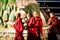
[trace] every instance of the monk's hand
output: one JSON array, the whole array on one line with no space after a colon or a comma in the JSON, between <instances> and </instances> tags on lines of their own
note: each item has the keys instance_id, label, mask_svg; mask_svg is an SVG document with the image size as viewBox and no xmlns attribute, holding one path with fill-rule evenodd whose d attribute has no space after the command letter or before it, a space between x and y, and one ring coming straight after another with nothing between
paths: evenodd
<instances>
[{"instance_id":1,"label":"monk's hand","mask_svg":"<svg viewBox=\"0 0 60 40\"><path fill-rule=\"evenodd\" d=\"M11 25L12 28L13 26L15 23L16 22L12 22Z\"/></svg>"},{"instance_id":2,"label":"monk's hand","mask_svg":"<svg viewBox=\"0 0 60 40\"><path fill-rule=\"evenodd\" d=\"M11 22L6 23L11 26L12 28L14 23L12 22Z\"/></svg>"},{"instance_id":3,"label":"monk's hand","mask_svg":"<svg viewBox=\"0 0 60 40\"><path fill-rule=\"evenodd\" d=\"M43 33L40 33L40 36L43 36Z\"/></svg>"}]
</instances>

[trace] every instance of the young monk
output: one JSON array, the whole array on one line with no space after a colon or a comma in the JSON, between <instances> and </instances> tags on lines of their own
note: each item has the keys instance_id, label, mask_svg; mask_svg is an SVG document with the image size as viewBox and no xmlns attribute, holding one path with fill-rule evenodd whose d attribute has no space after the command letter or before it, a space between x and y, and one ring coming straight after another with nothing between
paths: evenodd
<instances>
[{"instance_id":1,"label":"young monk","mask_svg":"<svg viewBox=\"0 0 60 40\"><path fill-rule=\"evenodd\" d=\"M13 25L13 27L14 27L16 32L15 35L15 39L13 40L24 40L23 35L23 31L24 27L23 29L22 19L20 17L20 13L17 13L16 15L16 19Z\"/></svg>"},{"instance_id":2,"label":"young monk","mask_svg":"<svg viewBox=\"0 0 60 40\"><path fill-rule=\"evenodd\" d=\"M58 18L54 16L56 15L54 14L56 13L52 12L50 13L50 17L47 24L48 24L49 30L48 36L48 40L58 40L56 34L56 30L58 22Z\"/></svg>"},{"instance_id":3,"label":"young monk","mask_svg":"<svg viewBox=\"0 0 60 40\"><path fill-rule=\"evenodd\" d=\"M28 36L27 40L40 40L40 32L42 35L42 28L43 24L42 23L42 19L39 17L37 12L35 11L34 10L32 18L30 15L27 23L28 31Z\"/></svg>"}]
</instances>

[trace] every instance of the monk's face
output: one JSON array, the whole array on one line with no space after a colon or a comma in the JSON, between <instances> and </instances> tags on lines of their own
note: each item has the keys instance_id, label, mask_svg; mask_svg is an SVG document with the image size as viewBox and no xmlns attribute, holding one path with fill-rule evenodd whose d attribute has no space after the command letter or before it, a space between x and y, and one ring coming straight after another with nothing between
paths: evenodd
<instances>
[{"instance_id":1,"label":"monk's face","mask_svg":"<svg viewBox=\"0 0 60 40\"><path fill-rule=\"evenodd\" d=\"M28 13L27 16L28 20L30 17L30 15Z\"/></svg>"},{"instance_id":2,"label":"monk's face","mask_svg":"<svg viewBox=\"0 0 60 40\"><path fill-rule=\"evenodd\" d=\"M16 13L16 19L19 18L20 18L20 13Z\"/></svg>"},{"instance_id":3,"label":"monk's face","mask_svg":"<svg viewBox=\"0 0 60 40\"><path fill-rule=\"evenodd\" d=\"M56 16L52 13L50 13L50 17L54 17Z\"/></svg>"},{"instance_id":4,"label":"monk's face","mask_svg":"<svg viewBox=\"0 0 60 40\"><path fill-rule=\"evenodd\" d=\"M37 12L33 12L33 16L36 17L38 16L38 13Z\"/></svg>"},{"instance_id":5,"label":"monk's face","mask_svg":"<svg viewBox=\"0 0 60 40\"><path fill-rule=\"evenodd\" d=\"M16 18L18 18L18 14L16 14Z\"/></svg>"}]
</instances>

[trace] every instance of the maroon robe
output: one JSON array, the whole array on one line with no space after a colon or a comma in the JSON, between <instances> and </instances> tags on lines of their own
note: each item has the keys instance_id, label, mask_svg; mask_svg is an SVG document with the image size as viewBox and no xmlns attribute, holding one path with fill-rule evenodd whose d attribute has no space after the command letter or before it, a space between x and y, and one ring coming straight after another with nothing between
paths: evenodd
<instances>
[{"instance_id":1,"label":"maroon robe","mask_svg":"<svg viewBox=\"0 0 60 40\"><path fill-rule=\"evenodd\" d=\"M56 30L58 23L58 18L56 17L52 17L54 18L49 18L48 23L48 24L50 27L48 36L48 40L58 40L56 34Z\"/></svg>"},{"instance_id":2,"label":"maroon robe","mask_svg":"<svg viewBox=\"0 0 60 40\"><path fill-rule=\"evenodd\" d=\"M19 18L15 20L15 24L13 25L16 31L15 38L14 40L24 40L23 35L22 31L23 33L23 27L22 20L23 19Z\"/></svg>"},{"instance_id":3,"label":"maroon robe","mask_svg":"<svg viewBox=\"0 0 60 40\"><path fill-rule=\"evenodd\" d=\"M40 37L40 33L42 33L42 25L43 27L42 23L42 19L40 17L36 17L35 19L35 17L31 17L28 21L27 26L28 24L28 40L41 40L39 39Z\"/></svg>"}]
</instances>

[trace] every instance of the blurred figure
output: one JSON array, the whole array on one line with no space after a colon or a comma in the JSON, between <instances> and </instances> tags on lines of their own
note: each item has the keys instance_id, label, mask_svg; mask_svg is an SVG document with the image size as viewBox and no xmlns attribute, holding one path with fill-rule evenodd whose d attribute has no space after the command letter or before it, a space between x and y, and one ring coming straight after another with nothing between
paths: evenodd
<instances>
[{"instance_id":1,"label":"blurred figure","mask_svg":"<svg viewBox=\"0 0 60 40\"><path fill-rule=\"evenodd\" d=\"M16 19L14 23L13 22L13 27L14 27L16 31L15 38L14 40L24 40L23 35L23 31L24 27L23 29L22 19L20 17L20 13L17 13L16 15Z\"/></svg>"},{"instance_id":2,"label":"blurred figure","mask_svg":"<svg viewBox=\"0 0 60 40\"><path fill-rule=\"evenodd\" d=\"M27 14L27 19L29 20L32 16L32 14L30 13Z\"/></svg>"},{"instance_id":3,"label":"blurred figure","mask_svg":"<svg viewBox=\"0 0 60 40\"><path fill-rule=\"evenodd\" d=\"M23 23L25 31L27 28L27 23L26 22L27 20L25 11L21 10L20 12L21 12L22 23Z\"/></svg>"},{"instance_id":4,"label":"blurred figure","mask_svg":"<svg viewBox=\"0 0 60 40\"><path fill-rule=\"evenodd\" d=\"M34 10L33 15L32 17L29 13L28 16L29 14L28 19L27 25L28 29L28 36L27 40L40 40L40 32L42 35L42 25L43 27L42 23L42 19L39 17L37 12L35 11Z\"/></svg>"},{"instance_id":5,"label":"blurred figure","mask_svg":"<svg viewBox=\"0 0 60 40\"><path fill-rule=\"evenodd\" d=\"M55 17L55 13L53 12L51 12L50 15L50 17L47 24L48 24L49 30L48 36L48 40L58 40L56 34L56 28L58 23L58 19L59 18Z\"/></svg>"}]
</instances>

